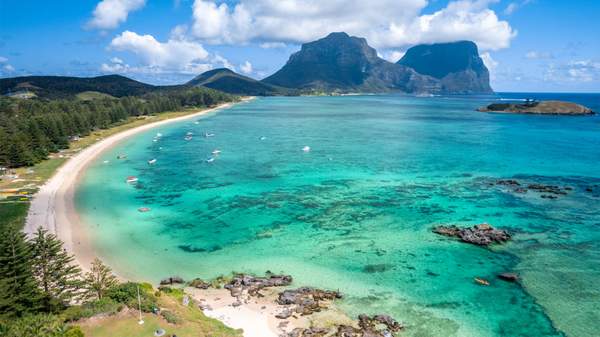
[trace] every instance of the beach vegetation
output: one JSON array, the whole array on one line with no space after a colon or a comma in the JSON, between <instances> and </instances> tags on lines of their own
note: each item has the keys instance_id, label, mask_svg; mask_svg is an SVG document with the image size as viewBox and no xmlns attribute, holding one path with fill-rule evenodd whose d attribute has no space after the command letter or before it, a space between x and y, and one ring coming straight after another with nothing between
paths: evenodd
<instances>
[{"instance_id":1,"label":"beach vegetation","mask_svg":"<svg viewBox=\"0 0 600 337\"><path fill-rule=\"evenodd\" d=\"M123 303L119 303L112 299L108 298L103 298L103 299L87 301L79 305L72 305L67 308L61 313L61 317L67 322L74 322L85 318L89 318L98 315L114 315L121 311L124 307Z\"/></svg>"},{"instance_id":2,"label":"beach vegetation","mask_svg":"<svg viewBox=\"0 0 600 337\"><path fill-rule=\"evenodd\" d=\"M85 296L88 298L102 299L110 289L118 285L118 281L116 277L112 272L112 270L96 257L91 264L90 271L85 274L83 282L83 286L85 290Z\"/></svg>"},{"instance_id":3,"label":"beach vegetation","mask_svg":"<svg viewBox=\"0 0 600 337\"><path fill-rule=\"evenodd\" d=\"M82 287L81 276L81 270L74 262L74 257L66 252L61 241L53 234L49 233L40 227L35 234L31 241L32 251L32 271L43 297L43 304L46 311L53 312L64 308L79 296Z\"/></svg>"},{"instance_id":4,"label":"beach vegetation","mask_svg":"<svg viewBox=\"0 0 600 337\"><path fill-rule=\"evenodd\" d=\"M36 282L32 269L33 252L31 244L27 240L25 234L23 233L13 225L9 225L2 228L0 235L0 319L8 319L39 311L41 307L41 300L42 294Z\"/></svg>"},{"instance_id":5,"label":"beach vegetation","mask_svg":"<svg viewBox=\"0 0 600 337\"><path fill-rule=\"evenodd\" d=\"M222 92L206 88L191 87L159 90L137 96L124 96L117 99L110 97L83 100L79 99L31 99L25 100L6 97L0 97L0 167L14 168L33 165L47 158L51 154L68 148L70 140L77 139L99 129L105 129L126 121L129 117L150 116L169 111L179 111L190 108L209 107L223 102L234 101L236 97Z\"/></svg>"},{"instance_id":6,"label":"beach vegetation","mask_svg":"<svg viewBox=\"0 0 600 337\"><path fill-rule=\"evenodd\" d=\"M0 335L7 337L84 337L83 331L77 326L66 323L57 315L47 314L37 314L33 315L29 314L11 321L10 324L4 324L0 321Z\"/></svg>"},{"instance_id":7,"label":"beach vegetation","mask_svg":"<svg viewBox=\"0 0 600 337\"><path fill-rule=\"evenodd\" d=\"M145 312L154 312L158 307L157 299L152 291L152 287L149 288L137 283L131 282L125 282L112 287L106 291L105 298L109 298L117 303L121 303L132 308L136 308L141 307L141 310ZM140 302L138 304L138 289L139 287Z\"/></svg>"}]
</instances>

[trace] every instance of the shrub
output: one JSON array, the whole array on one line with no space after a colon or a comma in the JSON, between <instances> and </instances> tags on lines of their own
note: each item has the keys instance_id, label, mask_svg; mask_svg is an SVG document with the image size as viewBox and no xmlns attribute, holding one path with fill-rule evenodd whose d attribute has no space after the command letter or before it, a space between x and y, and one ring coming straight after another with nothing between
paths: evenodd
<instances>
[{"instance_id":1,"label":"shrub","mask_svg":"<svg viewBox=\"0 0 600 337\"><path fill-rule=\"evenodd\" d=\"M81 334L77 335L77 330L82 331L77 327L67 326L59 316L44 314L38 314L36 315L29 315L6 322L2 332L2 336L7 337L79 337L84 336Z\"/></svg>"},{"instance_id":2,"label":"shrub","mask_svg":"<svg viewBox=\"0 0 600 337\"><path fill-rule=\"evenodd\" d=\"M141 302L141 309L145 312L153 312L154 308L158 307L157 300L155 296L151 293L152 287L147 284L140 284L132 282L126 282L128 283L123 283L111 288L107 291L105 296L118 303L124 304L131 308L138 308L138 285Z\"/></svg>"},{"instance_id":3,"label":"shrub","mask_svg":"<svg viewBox=\"0 0 600 337\"><path fill-rule=\"evenodd\" d=\"M63 312L62 316L65 321L75 321L79 320L83 318L88 318L99 314L103 314L112 315L117 313L123 308L123 304L117 302L112 299L108 298L103 298L103 299L87 302L81 305L72 306L68 308Z\"/></svg>"},{"instance_id":4,"label":"shrub","mask_svg":"<svg viewBox=\"0 0 600 337\"><path fill-rule=\"evenodd\" d=\"M182 322L181 319L172 312L168 310L164 310L160 312L162 316L168 323L173 324L178 324Z\"/></svg>"}]
</instances>

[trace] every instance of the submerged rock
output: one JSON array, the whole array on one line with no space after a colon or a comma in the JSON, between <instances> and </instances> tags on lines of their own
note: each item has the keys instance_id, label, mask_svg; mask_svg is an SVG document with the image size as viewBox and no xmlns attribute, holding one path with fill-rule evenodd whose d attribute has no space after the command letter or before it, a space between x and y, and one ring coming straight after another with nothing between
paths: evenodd
<instances>
[{"instance_id":1,"label":"submerged rock","mask_svg":"<svg viewBox=\"0 0 600 337\"><path fill-rule=\"evenodd\" d=\"M319 337L323 336L342 337L390 337L404 328L404 326L388 315L382 315L368 316L363 314L358 316L358 322L357 326L343 324L327 328L312 327L310 328L297 328L287 334L287 337Z\"/></svg>"},{"instance_id":2,"label":"submerged rock","mask_svg":"<svg viewBox=\"0 0 600 337\"><path fill-rule=\"evenodd\" d=\"M511 235L507 231L494 228L488 224L483 223L467 228L461 228L454 225L448 226L438 226L433 229L434 233L446 236L458 238L462 241L468 243L483 246L487 246L493 243L503 243L511 239Z\"/></svg>"},{"instance_id":3,"label":"submerged rock","mask_svg":"<svg viewBox=\"0 0 600 337\"><path fill-rule=\"evenodd\" d=\"M501 273L503 274L499 274L498 277L499 278L505 281L512 282L516 282L520 279L519 278L518 274L514 273Z\"/></svg>"}]
</instances>

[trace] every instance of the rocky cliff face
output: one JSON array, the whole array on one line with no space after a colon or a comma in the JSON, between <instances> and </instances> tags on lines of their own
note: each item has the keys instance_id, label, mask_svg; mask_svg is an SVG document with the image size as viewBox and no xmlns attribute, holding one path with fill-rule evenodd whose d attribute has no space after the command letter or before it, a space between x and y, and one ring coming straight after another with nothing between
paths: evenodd
<instances>
[{"instance_id":1,"label":"rocky cliff face","mask_svg":"<svg viewBox=\"0 0 600 337\"><path fill-rule=\"evenodd\" d=\"M458 41L460 42L434 44L428 45L418 45L409 49L403 57L397 64L412 68L420 74L433 77L439 81L440 89L441 93L458 94L486 94L494 92L489 83L489 72L479 55L477 45L470 41Z\"/></svg>"},{"instance_id":2,"label":"rocky cliff face","mask_svg":"<svg viewBox=\"0 0 600 337\"><path fill-rule=\"evenodd\" d=\"M383 92L393 90L399 90L405 92L421 92L423 88L430 87L437 88L437 81L430 77L422 75L407 67L388 62L378 57L376 50L369 46L364 38L352 37L345 33L331 33L325 38L303 45L300 51L292 55L284 67L274 74L262 81L265 83L292 88L319 90L329 91L334 90L372 92Z\"/></svg>"},{"instance_id":3,"label":"rocky cliff face","mask_svg":"<svg viewBox=\"0 0 600 337\"><path fill-rule=\"evenodd\" d=\"M489 82L489 73L478 53L477 47L473 42L465 41L444 44L420 45L409 49L405 56L396 64L391 63L378 57L376 50L369 46L364 38L352 37L344 32L330 34L319 40L301 45L301 50L293 54L284 67L274 74L264 79L263 83L302 90L379 92L396 91L418 94L426 93L437 94L479 94L492 92Z\"/></svg>"}]
</instances>

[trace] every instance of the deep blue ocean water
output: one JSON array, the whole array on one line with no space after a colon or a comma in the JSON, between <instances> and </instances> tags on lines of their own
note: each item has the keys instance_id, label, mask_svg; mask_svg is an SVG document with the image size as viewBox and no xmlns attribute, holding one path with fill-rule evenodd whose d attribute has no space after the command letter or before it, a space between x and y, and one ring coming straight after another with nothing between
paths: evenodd
<instances>
[{"instance_id":1,"label":"deep blue ocean water","mask_svg":"<svg viewBox=\"0 0 600 337\"><path fill-rule=\"evenodd\" d=\"M91 232L98 254L119 273L130 278L156 281L168 275L209 278L234 271L260 273L268 270L291 274L299 285L310 285L341 290L346 296L339 305L350 314L383 312L391 314L409 326L403 336L599 336L600 313L600 117L535 116L479 113L474 109L498 99L558 99L579 102L600 112L600 94L535 94L507 93L494 97L441 97L425 98L394 95L377 95L334 97L283 97L261 98L197 119L164 126L129 139L99 157L88 169L77 192L76 205ZM437 224L471 225L484 222L512 231L514 239L506 245L485 249L437 236L430 229ZM567 195L548 200L538 192L516 193L512 188L496 184L499 179L516 179L524 185L536 183L568 187ZM521 285L497 280L496 274L509 271L520 273ZM475 284L474 277L489 279L490 287ZM140 179L137 185L126 184L125 179L132 174ZM138 212L139 206L152 208L150 212ZM190 141L183 140L189 131L194 135ZM116 160L118 154L126 154L128 159ZM156 159L154 166L146 161Z\"/></svg>"}]
</instances>

